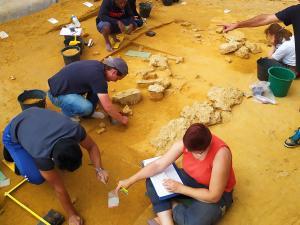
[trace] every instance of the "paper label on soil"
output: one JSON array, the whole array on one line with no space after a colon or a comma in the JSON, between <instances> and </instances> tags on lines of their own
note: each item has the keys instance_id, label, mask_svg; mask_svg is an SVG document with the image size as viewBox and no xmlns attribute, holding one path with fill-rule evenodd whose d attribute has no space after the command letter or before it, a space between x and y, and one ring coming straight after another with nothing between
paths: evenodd
<instances>
[{"instance_id":1,"label":"paper label on soil","mask_svg":"<svg viewBox=\"0 0 300 225\"><path fill-rule=\"evenodd\" d=\"M54 18L50 18L49 20L48 18L48 22L52 23L53 24L59 23L57 22L59 21Z\"/></svg>"},{"instance_id":2,"label":"paper label on soil","mask_svg":"<svg viewBox=\"0 0 300 225\"><path fill-rule=\"evenodd\" d=\"M0 38L3 39L10 37L8 35L5 31L4 31L0 31Z\"/></svg>"}]
</instances>

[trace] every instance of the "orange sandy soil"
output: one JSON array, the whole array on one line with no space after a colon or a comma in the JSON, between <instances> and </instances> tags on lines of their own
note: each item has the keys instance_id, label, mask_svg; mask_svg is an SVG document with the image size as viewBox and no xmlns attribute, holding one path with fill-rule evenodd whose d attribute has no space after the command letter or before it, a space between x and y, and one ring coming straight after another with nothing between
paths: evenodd
<instances>
[{"instance_id":1,"label":"orange sandy soil","mask_svg":"<svg viewBox=\"0 0 300 225\"><path fill-rule=\"evenodd\" d=\"M121 195L121 203L117 209L107 209L107 193L115 187L118 180L127 177L138 170L140 161L155 154L155 149L149 144L149 140L157 135L161 127L171 119L178 117L183 106L192 104L195 100L204 101L210 86L236 87L246 91L251 83L256 81L256 60L267 53L268 49L264 40L263 28L243 29L249 40L261 43L264 52L246 60L233 57L233 62L229 65L218 51L218 47L223 41L221 36L215 32L216 24L244 19L262 13L272 13L297 2L295 1L268 1L264 0L240 1L228 0L196 1L188 0L186 5L176 4L170 7L165 7L159 2L154 2L154 8L145 28L128 37L122 46L129 44L127 48L120 49L115 55L120 55L128 61L130 73L125 79L114 84L110 84L110 92L114 89L119 91L136 86L136 71L147 67L147 63L139 59L127 57L123 54L129 49L137 49L139 45L147 46L143 49L155 53L164 52L186 58L183 64L170 63L173 74L171 91L161 102L150 101L147 92L143 90L143 101L133 107L133 115L127 128L120 126L110 126L107 120L108 131L99 135L95 132L100 121L93 119L85 120L81 123L100 147L105 168L110 172L110 182L105 186L95 180L95 170L89 165L89 159L85 153L82 168L73 173L62 173L65 184L72 198L77 198L75 205L87 225L139 225L146 224L146 220L153 216L150 203L146 196L144 183L140 182L131 188L128 196ZM295 80L287 98L276 98L278 105L265 105L257 103L250 99L245 99L241 105L235 107L229 119L218 125L211 127L212 131L228 143L233 153L233 162L237 179L237 183L234 193L234 205L219 224L242 225L293 225L300 224L300 198L299 149L285 149L283 142L299 124L299 80ZM16 98L23 90L36 88L47 90L47 79L61 69L64 65L60 51L63 47L63 38L59 36L57 30L51 31L55 26L47 22L48 18L54 17L60 21L59 25L68 23L71 13L83 18L101 4L95 2L95 7L90 9L82 5L82 1L63 1L45 10L23 18L0 25L0 29L5 31L11 36L4 40L0 40L0 106L1 110L0 125L2 130L11 118L21 112ZM46 184L38 186L25 184L14 193L17 198L33 209L40 215L44 215L51 208L64 212L56 198L52 189ZM0 206L3 210L0 219L0 225L34 225L38 221L10 200L3 197L3 193L21 180L1 164L0 168L11 180L12 185L0 190ZM95 16L81 22L84 29L96 43L94 47L85 49L81 59L101 59L109 54L104 50L104 41L95 28ZM152 38L142 35L129 45L130 41L149 28L176 19L192 22L193 27L201 29L202 41L196 42L192 29L186 29L174 22L154 30L158 34ZM224 15L223 9L232 9L230 13ZM48 109L57 109L48 102ZM16 80L9 80L10 75L16 76ZM101 54L93 55L97 51Z\"/></svg>"}]
</instances>

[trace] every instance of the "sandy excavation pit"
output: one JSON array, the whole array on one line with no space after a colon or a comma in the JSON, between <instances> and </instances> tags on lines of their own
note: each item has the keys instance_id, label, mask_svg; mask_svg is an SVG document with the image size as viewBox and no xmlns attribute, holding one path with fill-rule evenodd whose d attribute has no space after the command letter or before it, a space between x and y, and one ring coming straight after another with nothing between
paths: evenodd
<instances>
[{"instance_id":1,"label":"sandy excavation pit","mask_svg":"<svg viewBox=\"0 0 300 225\"><path fill-rule=\"evenodd\" d=\"M130 188L128 196L120 195L120 207L113 209L107 209L107 193L115 188L118 180L126 178L138 170L140 161L165 152L165 148L181 136L190 123L199 120L210 125L212 132L222 138L231 148L237 183L234 193L234 204L219 224L242 225L295 225L300 224L299 212L300 204L298 199L300 183L299 154L298 149L284 149L283 142L299 125L300 118L299 107L299 80L293 81L288 97L279 99L277 105L263 105L242 97L237 98L238 104L230 102L223 104L216 100L218 95L207 97L211 87L236 88L242 92L249 91L249 85L256 82L256 60L266 55L269 50L265 42L264 28L241 29L247 39L243 45L250 50L250 57L246 60L232 53L221 55L218 47L223 43L227 43L222 34L216 32L217 24L242 20L261 13L272 13L295 3L287 0L279 1L258 0L224 1L215 0L207 1L195 1L187 0L185 5L179 3L165 8L160 1L153 1L154 7L146 27L125 39L123 48L113 55L123 57L129 64L129 75L121 81L109 84L109 93L111 98L119 92L137 87L141 93L142 99L129 106L134 113L129 118L129 127L112 126L107 120L83 119L81 123L100 147L104 166L110 172L110 181L105 187L95 179L95 172L85 151L82 168L72 173L62 173L63 180L72 198L76 197L75 206L83 217L86 225L142 225L153 216L150 202L146 196L143 181ZM100 60L109 55L104 49L104 41L95 27L95 19L92 15L102 1L95 2L93 8L87 8L77 1L63 0L48 9L23 18L0 25L0 31L7 31L9 38L0 40L0 106L1 110L0 125L1 129L21 110L16 99L23 90L37 89L48 90L47 79L64 66L60 51L64 47L63 38L59 36L57 27L69 22L69 17L74 14L83 19L82 24L84 30L95 43L93 47L84 49L81 59L93 59ZM46 184L35 186L26 184L13 195L42 215L52 208L66 215L55 196L54 191ZM35 219L11 201L4 199L3 193L19 182L20 178L16 176L0 163L0 169L11 181L11 187L0 189L0 225L30 225L38 223ZM172 55L177 59L168 58L168 68L150 68L146 75L138 71L149 69L149 63L139 58L124 55L129 49L137 50L136 46L143 46L143 51L149 51L153 54ZM149 97L147 87L138 87L137 80L150 80L167 78L170 84L160 101L152 101ZM149 37L142 34L145 30L157 26L161 26L153 29L157 36ZM60 22L56 25L49 24L47 20L53 16ZM47 108L56 109L47 99ZM130 102L125 101L120 106L120 110ZM224 14L224 9L231 9L230 13ZM224 59L230 56L231 64ZM256 47L246 42L257 43ZM129 45L129 41L134 39L133 43Z\"/></svg>"}]
</instances>

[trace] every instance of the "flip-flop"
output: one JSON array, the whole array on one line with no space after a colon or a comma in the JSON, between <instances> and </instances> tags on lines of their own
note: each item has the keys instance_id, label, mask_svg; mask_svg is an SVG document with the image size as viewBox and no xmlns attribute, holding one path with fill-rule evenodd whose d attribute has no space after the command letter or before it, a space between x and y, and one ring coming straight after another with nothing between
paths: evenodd
<instances>
[{"instance_id":1,"label":"flip-flop","mask_svg":"<svg viewBox=\"0 0 300 225\"><path fill-rule=\"evenodd\" d=\"M154 220L156 219L150 219L147 221L148 225L160 225Z\"/></svg>"}]
</instances>

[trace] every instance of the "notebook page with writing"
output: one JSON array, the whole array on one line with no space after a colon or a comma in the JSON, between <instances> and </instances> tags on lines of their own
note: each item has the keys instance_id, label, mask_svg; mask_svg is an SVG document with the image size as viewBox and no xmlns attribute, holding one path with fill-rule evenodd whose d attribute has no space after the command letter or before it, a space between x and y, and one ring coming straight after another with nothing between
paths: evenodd
<instances>
[{"instance_id":1,"label":"notebook page with writing","mask_svg":"<svg viewBox=\"0 0 300 225\"><path fill-rule=\"evenodd\" d=\"M150 178L158 196L159 196L160 199L166 199L174 196L178 194L176 194L172 192L167 191L163 185L163 180L167 179L171 179L176 181L182 183L182 182L172 163L171 165L167 167L164 171L158 174L151 177ZM145 166L159 158L161 157L159 156L160 157L156 157L148 159L143 161L144 166Z\"/></svg>"}]
</instances>

